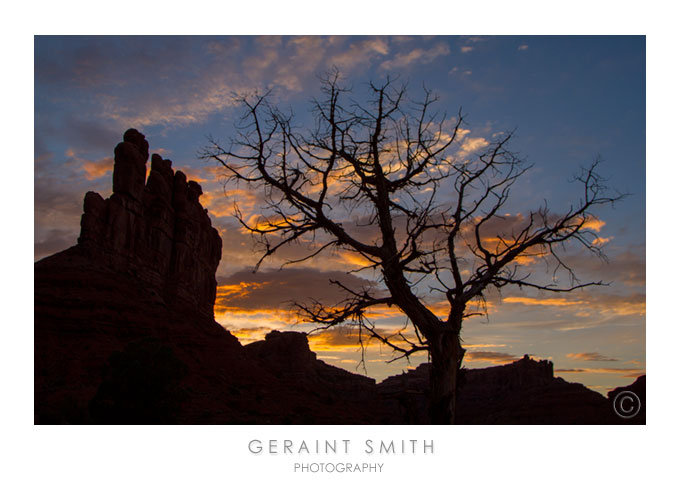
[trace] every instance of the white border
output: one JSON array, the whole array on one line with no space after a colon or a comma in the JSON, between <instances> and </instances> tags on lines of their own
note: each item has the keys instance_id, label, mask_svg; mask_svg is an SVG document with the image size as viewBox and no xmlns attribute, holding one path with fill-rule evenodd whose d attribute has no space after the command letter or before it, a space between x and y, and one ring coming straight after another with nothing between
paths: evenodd
<instances>
[{"instance_id":1,"label":"white border","mask_svg":"<svg viewBox=\"0 0 683 485\"><path fill-rule=\"evenodd\" d=\"M363 440L370 437L410 439L423 436L436 442L436 457L405 456L390 461L382 475L353 476L358 483L389 483L418 481L536 483L619 482L644 483L650 473L676 476L677 442L669 443L665 436L676 436L681 396L676 371L681 338L678 310L670 305L680 299L675 280L678 276L678 219L672 213L680 208L681 155L677 147L680 106L680 17L669 2L605 2L581 1L568 3L489 1L484 3L426 2L269 2L230 4L215 2L122 2L97 4L83 1L14 3L4 7L5 30L2 35L3 91L11 108L2 116L4 182L0 202L2 209L4 341L2 356L4 475L27 483L251 483L349 480L342 475L298 477L287 471L287 460L269 456L251 457L245 447L252 437ZM33 427L33 403L32 260L32 207L33 59L33 34L45 34L207 34L285 33L538 34L647 34L647 164L648 292L647 349L649 413L647 427L290 427Z\"/></svg>"}]
</instances>

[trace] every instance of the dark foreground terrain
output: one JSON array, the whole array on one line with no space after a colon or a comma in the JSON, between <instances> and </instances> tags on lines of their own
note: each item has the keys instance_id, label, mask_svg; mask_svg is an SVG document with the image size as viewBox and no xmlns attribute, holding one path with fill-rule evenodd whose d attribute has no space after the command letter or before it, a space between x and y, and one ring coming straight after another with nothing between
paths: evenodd
<instances>
[{"instance_id":1,"label":"dark foreground terrain","mask_svg":"<svg viewBox=\"0 0 683 485\"><path fill-rule=\"evenodd\" d=\"M428 364L381 382L322 363L309 348L305 333L272 331L264 340L244 346L214 320L213 309L216 293L215 273L221 256L221 239L198 200L202 188L171 167L171 162L153 154L149 176L145 177L148 148L144 135L129 129L115 151L113 194L107 200L92 192L86 193L78 245L35 263L35 424L67 423L318 424L427 424ZM464 383L460 391L458 421L463 424L645 424L645 376L640 377L633 385L610 392L609 399L580 385L553 376L553 363L525 358L508 365L464 371ZM644 406L637 417L625 421L615 415L611 401L622 389L636 392Z\"/></svg>"}]
</instances>

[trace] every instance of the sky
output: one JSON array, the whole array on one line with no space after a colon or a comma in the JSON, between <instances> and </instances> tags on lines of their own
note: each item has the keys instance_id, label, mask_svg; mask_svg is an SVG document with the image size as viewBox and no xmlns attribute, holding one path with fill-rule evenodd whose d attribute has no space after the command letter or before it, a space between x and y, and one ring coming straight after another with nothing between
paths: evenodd
<instances>
[{"instance_id":1,"label":"sky","mask_svg":"<svg viewBox=\"0 0 683 485\"><path fill-rule=\"evenodd\" d=\"M319 76L331 68L338 68L357 100L367 99L367 83L399 75L414 95L426 86L439 96L438 108L453 116L461 109L467 117L459 147L469 157L493 143L500 134L515 130L510 146L533 167L516 184L506 211L513 215L537 208L544 201L557 210L565 209L581 195L570 179L599 156L601 172L610 187L630 195L614 206L596 210L594 226L608 263L570 247L566 256L582 281L609 281L611 285L565 294L546 294L512 289L488 296L488 316L467 321L463 331L467 367L483 367L510 362L526 354L554 361L556 376L585 384L600 393L631 382L645 371L645 37L543 37L539 36L479 37L35 37L34 255L37 260L76 244L85 191L94 190L106 197L110 194L113 150L127 128L135 127L146 135L152 153L160 153L205 189L201 199L223 239L223 256L218 271L217 320L245 343L261 338L271 329L308 330L307 325L295 324L290 309L292 299L311 297L333 300L339 296L328 280L336 278L354 285L378 279L370 272L346 273L358 267L353 255L341 252L280 270L287 252L268 261L255 273L251 272L259 256L250 237L233 218L233 203L237 201L245 214L258 215L262 198L241 186L223 185L224 171L199 156L210 136L228 141L242 112L234 95L271 90L272 102L292 110L304 126L310 118L311 99L319 94ZM343 329L311 336L311 347L325 362L380 379L425 362L426 356L386 363L395 356L387 349L368 344L363 367L356 334ZM400 329L405 319L392 310L372 315L379 329ZM533 269L547 275L544 265L535 264Z\"/></svg>"}]
</instances>

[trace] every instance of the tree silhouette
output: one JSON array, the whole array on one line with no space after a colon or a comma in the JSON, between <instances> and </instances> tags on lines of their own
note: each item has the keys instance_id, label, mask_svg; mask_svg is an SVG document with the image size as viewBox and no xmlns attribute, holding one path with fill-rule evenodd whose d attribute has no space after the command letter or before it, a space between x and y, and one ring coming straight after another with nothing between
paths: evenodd
<instances>
[{"instance_id":1,"label":"tree silhouette","mask_svg":"<svg viewBox=\"0 0 683 485\"><path fill-rule=\"evenodd\" d=\"M572 240L593 254L601 255L591 209L618 200L622 195L608 195L594 163L575 178L582 188L579 202L561 213L550 212L546 204L522 217L502 213L512 187L530 167L508 149L511 133L500 136L474 156L468 156L462 114L449 118L433 109L438 97L425 88L421 101L410 100L406 86L391 78L380 84L369 83L370 101L360 104L349 99L349 90L342 88L338 72L322 80L321 98L313 101L313 120L308 130L295 126L292 112L283 111L270 102L268 94L239 98L245 111L228 148L212 138L202 157L218 161L227 171L229 180L263 192L265 202L260 217L246 217L235 205L236 217L258 240L262 254L257 266L284 247L298 242L310 250L303 257L290 260L285 264L301 262L329 251L352 251L365 261L364 269L373 269L381 284L356 289L332 280L348 297L333 307L315 301L296 303L300 316L324 329L341 324L354 324L395 351L400 358L425 350L430 356L430 413L434 423L455 423L456 382L465 352L460 337L464 319L486 313L485 290L511 285L555 292L566 292L602 282L580 283L557 250ZM397 307L406 315L409 326L391 335L379 330L364 314L376 305ZM555 267L539 280L537 272L523 271L528 260L544 260ZM447 315L438 317L430 298L436 292L447 305ZM568 274L567 286L557 285L558 271Z\"/></svg>"}]
</instances>

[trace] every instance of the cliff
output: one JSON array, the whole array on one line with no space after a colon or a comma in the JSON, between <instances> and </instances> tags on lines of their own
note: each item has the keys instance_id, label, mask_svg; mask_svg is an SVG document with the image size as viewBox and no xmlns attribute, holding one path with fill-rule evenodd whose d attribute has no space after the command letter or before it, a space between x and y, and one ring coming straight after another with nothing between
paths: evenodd
<instances>
[{"instance_id":1,"label":"cliff","mask_svg":"<svg viewBox=\"0 0 683 485\"><path fill-rule=\"evenodd\" d=\"M99 260L119 272L130 272L159 294L167 304L191 306L204 315L212 316L216 292L215 273L221 257L222 241L216 229L212 227L208 214L198 201L203 189L197 182L187 180L184 172L172 170L172 162L156 154L152 155L150 171L145 182L149 146L144 136L136 130L130 128L115 149L115 160L113 172L113 194L106 200L96 193L88 192L85 197L78 244L91 258Z\"/></svg>"},{"instance_id":2,"label":"cliff","mask_svg":"<svg viewBox=\"0 0 683 485\"><path fill-rule=\"evenodd\" d=\"M304 334L272 332L265 341L246 348L212 318L216 292L215 272L221 257L221 239L200 202L201 186L172 168L172 162L154 154L147 171L148 143L143 135L131 128L114 150L113 193L106 199L91 191L85 196L80 235L77 245L37 262L34 267L35 423L367 423L372 418L365 414L372 401L371 391L375 386L374 380L331 367L315 357ZM358 395L366 396L362 405L358 405Z\"/></svg>"}]
</instances>

